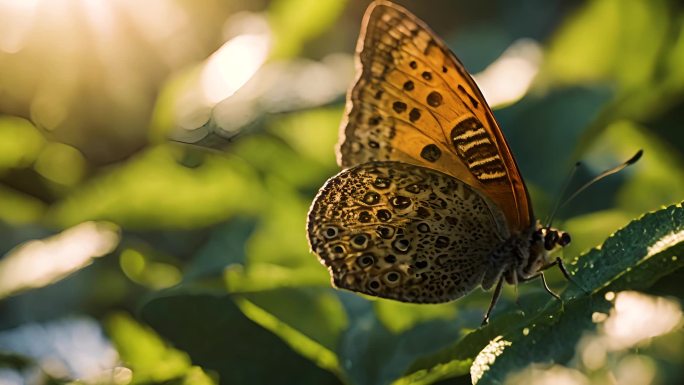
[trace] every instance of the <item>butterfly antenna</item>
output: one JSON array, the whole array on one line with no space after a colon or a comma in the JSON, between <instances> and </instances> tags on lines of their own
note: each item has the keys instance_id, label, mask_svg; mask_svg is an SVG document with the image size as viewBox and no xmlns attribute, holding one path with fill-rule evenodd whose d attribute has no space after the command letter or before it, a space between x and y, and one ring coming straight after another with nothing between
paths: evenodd
<instances>
[{"instance_id":1,"label":"butterfly antenna","mask_svg":"<svg viewBox=\"0 0 684 385\"><path fill-rule=\"evenodd\" d=\"M581 163L577 162L568 174L563 184L559 194L557 197L552 210L550 214L544 222L548 224L544 227L550 228L555 217L555 215L561 204L562 197L564 196L570 183Z\"/></svg>"},{"instance_id":2,"label":"butterfly antenna","mask_svg":"<svg viewBox=\"0 0 684 385\"><path fill-rule=\"evenodd\" d=\"M562 208L575 198L579 194L592 185L602 179L610 175L614 174L631 165L635 163L640 159L643 154L643 150L640 149L638 152L629 159L621 164L607 170L595 177L578 189L569 197L565 201L560 207Z\"/></svg>"}]
</instances>

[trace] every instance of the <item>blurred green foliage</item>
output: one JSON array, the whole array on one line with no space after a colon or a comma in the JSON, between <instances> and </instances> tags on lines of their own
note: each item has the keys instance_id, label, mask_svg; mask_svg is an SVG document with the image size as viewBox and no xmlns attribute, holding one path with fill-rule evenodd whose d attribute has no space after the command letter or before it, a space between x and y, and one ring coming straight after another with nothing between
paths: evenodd
<instances>
[{"instance_id":1,"label":"blurred green foliage","mask_svg":"<svg viewBox=\"0 0 684 385\"><path fill-rule=\"evenodd\" d=\"M41 369L40 361L2 338L21 326L79 315L97 319L116 352L116 367L130 369L130 376L97 377L85 383L188 384L395 384L470 383L472 374L481 384L500 383L533 363L556 364L581 372L588 383L599 383L624 360L633 359L630 349L612 351L602 370L580 366L583 335L600 332L595 316L615 310L606 293L636 290L682 303L684 210L677 204L684 199L684 78L684 10L676 1L600 0L587 1L531 0L520 3L490 0L478 5L465 1L400 2L429 23L446 40L468 67L478 71L517 38L531 37L543 43L544 59L532 89L517 103L495 111L531 193L537 217L544 219L551 209L566 174L577 159L583 160L570 190L643 147L645 156L638 164L594 186L561 209L553 225L572 233L573 243L562 253L579 285L592 295L568 284L563 305L548 296L536 282L506 289L488 327L478 327L491 293L476 292L451 304L414 306L331 289L328 273L308 251L305 230L306 212L321 183L338 172L333 151L343 113L343 94L336 102L278 113L259 111L259 119L217 151L165 140L177 106L169 89L181 88L187 77L158 79L144 134L135 150L112 146L101 159L97 145L62 139L15 108L0 108L0 248L5 262L16 256L16 247L32 239L43 239L88 220L109 221L122 229L121 238L114 251L62 280L0 300L0 380L40 372L44 383L67 383L77 379ZM352 53L366 1L273 0L256 2L228 1L197 31L221 30L222 16L242 11L264 12L273 35L270 62L307 58L318 60L331 53ZM658 372L653 383L674 384L684 380L684 332L680 324L637 349ZM208 57L223 41L205 37L200 58ZM79 252L78 240L53 255L66 260ZM112 136L133 141L142 134L124 126ZM566 284L558 271L549 271L549 284L557 290ZM174 67L173 74L198 73L195 62ZM87 123L73 125L70 134L92 136ZM128 110L104 113L125 123ZM502 350L490 363L483 349ZM209 14L184 10L189 18ZM27 339L18 344L41 345L41 341ZM109 99L106 93L84 97ZM85 113L77 122L96 118Z\"/></svg>"}]
</instances>

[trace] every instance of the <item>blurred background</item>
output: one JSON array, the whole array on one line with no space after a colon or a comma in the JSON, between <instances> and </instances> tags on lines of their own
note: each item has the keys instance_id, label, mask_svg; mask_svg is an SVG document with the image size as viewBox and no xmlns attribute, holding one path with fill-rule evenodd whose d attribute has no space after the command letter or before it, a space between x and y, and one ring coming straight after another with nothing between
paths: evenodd
<instances>
[{"instance_id":1,"label":"blurred background","mask_svg":"<svg viewBox=\"0 0 684 385\"><path fill-rule=\"evenodd\" d=\"M0 0L0 384L115 383L251 384L388 384L402 379L416 359L439 351L478 327L491 294L479 292L451 304L419 307L332 290L327 272L308 249L304 224L308 207L322 182L338 172L333 151L344 106L344 95L354 76L353 53L363 13L369 2L365 0ZM684 199L684 7L676 0L522 0L397 1L428 23L474 74L505 133L532 196L537 217L547 216L573 163L583 161L569 190L644 148L640 163L592 187L559 211L554 225L573 234L573 242L562 255L569 262L642 214ZM676 383L683 379L684 339L681 324L681 271L653 289L647 302L661 304L676 321L635 355L629 343L607 352L596 362L595 343L578 346L570 378L601 383L609 375L651 383ZM515 309L515 299L543 293L538 284L508 287L494 315ZM448 383L470 383L467 368L453 368ZM549 283L559 291L566 283L553 271Z\"/></svg>"}]
</instances>

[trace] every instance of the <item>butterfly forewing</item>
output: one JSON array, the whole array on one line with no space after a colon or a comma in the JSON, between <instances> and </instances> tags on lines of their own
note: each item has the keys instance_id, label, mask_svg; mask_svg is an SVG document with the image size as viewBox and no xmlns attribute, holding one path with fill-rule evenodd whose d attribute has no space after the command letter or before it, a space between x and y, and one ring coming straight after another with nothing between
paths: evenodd
<instances>
[{"instance_id":1,"label":"butterfly forewing","mask_svg":"<svg viewBox=\"0 0 684 385\"><path fill-rule=\"evenodd\" d=\"M507 237L503 214L486 198L461 181L437 171L406 163L389 161L364 163L344 171L330 179L320 191L314 201L308 217L308 236L312 249L329 269L334 286L377 296L408 302L427 303L445 302L463 296L481 283L485 273L493 268L486 257Z\"/></svg>"},{"instance_id":2,"label":"butterfly forewing","mask_svg":"<svg viewBox=\"0 0 684 385\"><path fill-rule=\"evenodd\" d=\"M366 13L357 49L358 79L349 94L346 118L341 127L341 136L338 151L338 162L343 168L373 161L393 160L425 166L453 176L484 194L503 211L510 229L515 232L528 228L533 221L528 195L514 160L488 105L472 79L461 64L438 37L421 21L404 9L388 2L379 1L372 4Z\"/></svg>"}]
</instances>

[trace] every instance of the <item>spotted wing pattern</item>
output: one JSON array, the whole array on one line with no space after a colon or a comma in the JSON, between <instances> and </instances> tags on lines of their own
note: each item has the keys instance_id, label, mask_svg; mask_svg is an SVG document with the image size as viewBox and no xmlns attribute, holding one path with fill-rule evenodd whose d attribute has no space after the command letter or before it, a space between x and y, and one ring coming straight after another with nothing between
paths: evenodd
<instances>
[{"instance_id":1,"label":"spotted wing pattern","mask_svg":"<svg viewBox=\"0 0 684 385\"><path fill-rule=\"evenodd\" d=\"M315 199L308 216L308 236L311 248L329 269L334 286L371 295L413 303L435 303L448 301L461 297L479 285L490 266L489 254L509 236L503 214L489 201L466 184L450 176L434 170L406 163L389 161L366 163L341 172L326 182Z\"/></svg>"},{"instance_id":2,"label":"spotted wing pattern","mask_svg":"<svg viewBox=\"0 0 684 385\"><path fill-rule=\"evenodd\" d=\"M346 119L342 122L338 150L338 163L345 168L371 161L392 160L426 166L456 177L486 195L503 210L511 230L517 232L527 228L534 220L526 189L510 151L489 107L478 88L463 66L442 41L421 21L403 8L385 1L376 1L367 10L357 48L357 79L348 96Z\"/></svg>"}]
</instances>

